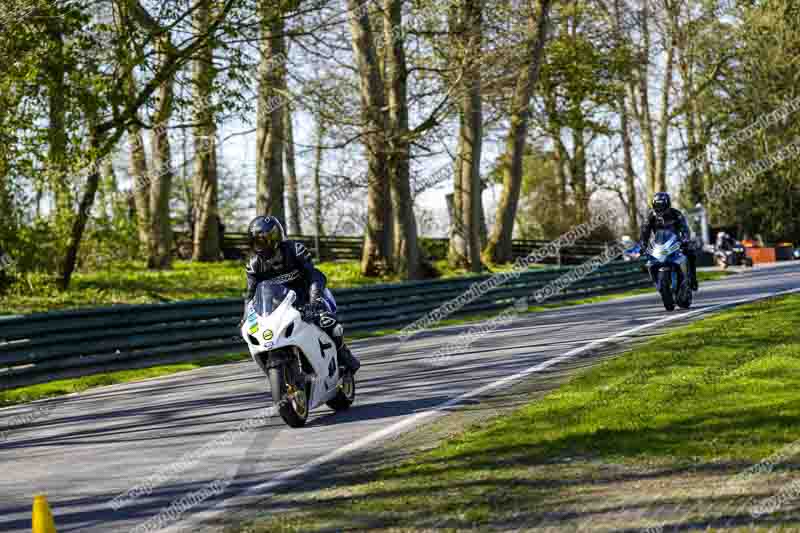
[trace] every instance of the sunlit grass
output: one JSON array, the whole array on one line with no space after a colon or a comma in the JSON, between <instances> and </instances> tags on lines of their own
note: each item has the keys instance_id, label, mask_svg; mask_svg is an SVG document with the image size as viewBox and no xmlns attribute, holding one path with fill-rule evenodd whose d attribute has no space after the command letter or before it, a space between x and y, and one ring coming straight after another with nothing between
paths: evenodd
<instances>
[{"instance_id":1,"label":"sunlit grass","mask_svg":"<svg viewBox=\"0 0 800 533\"><path fill-rule=\"evenodd\" d=\"M404 531L446 528L483 530L491 523L514 523L518 529L521 517L532 520L546 513L559 513L558 504L569 505L597 488L592 479L605 476L598 465L614 464L644 467L653 463L674 465L679 473L685 465L717 464L721 461L755 462L800 438L800 403L796 400L800 382L800 295L743 306L657 338L629 353L592 368L541 400L451 438L434 449L395 467L389 467L319 494L303 511L259 518L228 530L240 532L347 530L371 528Z\"/></svg>"}]
</instances>

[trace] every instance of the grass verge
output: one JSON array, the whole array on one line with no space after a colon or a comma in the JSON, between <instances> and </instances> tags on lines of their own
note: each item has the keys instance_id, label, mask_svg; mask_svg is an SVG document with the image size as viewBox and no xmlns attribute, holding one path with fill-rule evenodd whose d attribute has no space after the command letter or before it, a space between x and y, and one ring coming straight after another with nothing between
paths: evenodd
<instances>
[{"instance_id":1,"label":"grass verge","mask_svg":"<svg viewBox=\"0 0 800 533\"><path fill-rule=\"evenodd\" d=\"M65 379L34 385L0 391L0 406L7 406L29 402L41 399L85 391L91 388L115 384L132 382L152 378L159 377L204 367L229 363L247 359L250 355L242 354L230 354L232 355L216 356L203 358L196 361L164 365L141 369L119 371L76 378Z\"/></svg>"},{"instance_id":2,"label":"grass verge","mask_svg":"<svg viewBox=\"0 0 800 533\"><path fill-rule=\"evenodd\" d=\"M366 476L361 473L333 489L324 490L292 503L293 512L262 516L225 530L231 532L378 530L395 531L540 528L544 530L573 531L582 526L587 531L659 531L663 528L739 531L798 531L798 502L785 497L776 511L753 518L752 509L783 492L800 477L800 400L800 296L791 296L738 307L650 341L623 357L614 358L587 371L539 401L458 435L398 466L385 468ZM744 468L783 449L782 460L771 459L769 473L737 476Z\"/></svg>"}]
</instances>

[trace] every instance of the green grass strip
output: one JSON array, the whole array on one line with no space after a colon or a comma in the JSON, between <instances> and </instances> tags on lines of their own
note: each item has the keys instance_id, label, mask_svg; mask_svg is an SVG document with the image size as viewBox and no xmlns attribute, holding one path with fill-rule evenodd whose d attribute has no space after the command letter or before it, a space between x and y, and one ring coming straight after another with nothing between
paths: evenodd
<instances>
[{"instance_id":1,"label":"green grass strip","mask_svg":"<svg viewBox=\"0 0 800 533\"><path fill-rule=\"evenodd\" d=\"M800 438L800 402L796 399L800 384L800 296L791 296L742 306L653 339L636 350L593 367L539 401L451 438L432 450L396 466L381 470L372 479L339 486L316 497L306 511L259 518L226 530L238 532L345 530L373 527L396 531L412 531L449 526L481 529L491 522L513 521L515 516L541 513L543 508L557 512L553 505L574 503L583 491L597 490L592 481L597 469L570 466L575 459L586 464L648 465L660 461L678 465L715 463L732 460L755 462Z\"/></svg>"}]
</instances>

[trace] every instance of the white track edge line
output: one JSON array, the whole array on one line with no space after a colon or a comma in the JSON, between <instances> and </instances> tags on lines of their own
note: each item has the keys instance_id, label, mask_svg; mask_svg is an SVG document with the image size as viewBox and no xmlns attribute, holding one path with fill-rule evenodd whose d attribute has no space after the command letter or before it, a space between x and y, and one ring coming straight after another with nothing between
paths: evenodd
<instances>
[{"instance_id":1,"label":"white track edge line","mask_svg":"<svg viewBox=\"0 0 800 533\"><path fill-rule=\"evenodd\" d=\"M599 339L516 373L455 397L425 411L412 415L388 427L365 436L356 441L325 455L277 475L270 481L251 487L231 497L253 496L281 486L293 478L307 474L323 464L336 461L420 422L474 397L483 395L487 392L524 378L531 374L541 371L618 338L629 336L643 330L698 315L712 312L727 307L731 307L764 299L799 292L800 288L796 288L767 294L763 294L667 317L620 332L603 339ZM187 521L190 523L202 522L225 512L225 499L208 510L198 513ZM190 524L180 525L176 524L162 530L168 533L180 531Z\"/></svg>"}]
</instances>

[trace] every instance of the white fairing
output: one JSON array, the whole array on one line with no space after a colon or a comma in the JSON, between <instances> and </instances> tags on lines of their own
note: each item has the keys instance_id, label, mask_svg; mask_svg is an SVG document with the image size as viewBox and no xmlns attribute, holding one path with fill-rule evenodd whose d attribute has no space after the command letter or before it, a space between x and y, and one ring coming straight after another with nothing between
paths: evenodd
<instances>
[{"instance_id":1,"label":"white fairing","mask_svg":"<svg viewBox=\"0 0 800 533\"><path fill-rule=\"evenodd\" d=\"M312 386L309 402L309 410L326 402L336 395L339 378L337 353L334 342L325 332L314 325L303 321L300 312L292 306L296 298L294 291L289 291L282 303L267 316L260 316L255 312L253 303L249 304L247 317L241 331L243 337L248 344L252 358L266 374L269 352L287 348L297 355L302 354L314 370L314 375L309 376ZM287 329L290 334L287 338Z\"/></svg>"},{"instance_id":2,"label":"white fairing","mask_svg":"<svg viewBox=\"0 0 800 533\"><path fill-rule=\"evenodd\" d=\"M649 255L650 255L659 262L665 262L670 255L680 249L680 243L677 238L674 236L666 242L662 244L653 242L648 251Z\"/></svg>"}]
</instances>

